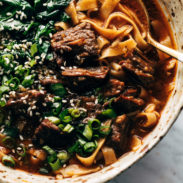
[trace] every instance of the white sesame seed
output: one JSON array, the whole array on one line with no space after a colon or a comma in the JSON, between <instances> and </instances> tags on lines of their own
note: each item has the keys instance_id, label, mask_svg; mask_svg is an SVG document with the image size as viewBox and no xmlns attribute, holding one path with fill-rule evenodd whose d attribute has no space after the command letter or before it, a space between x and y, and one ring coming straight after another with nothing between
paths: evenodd
<instances>
[{"instance_id":1,"label":"white sesame seed","mask_svg":"<svg viewBox=\"0 0 183 183\"><path fill-rule=\"evenodd\" d=\"M6 15L8 16L12 16L12 13L11 12L7 12Z\"/></svg>"},{"instance_id":2,"label":"white sesame seed","mask_svg":"<svg viewBox=\"0 0 183 183\"><path fill-rule=\"evenodd\" d=\"M30 112L30 116L34 115L33 114L31 110Z\"/></svg>"},{"instance_id":3,"label":"white sesame seed","mask_svg":"<svg viewBox=\"0 0 183 183\"><path fill-rule=\"evenodd\" d=\"M62 100L63 103L67 103L67 100Z\"/></svg>"},{"instance_id":4,"label":"white sesame seed","mask_svg":"<svg viewBox=\"0 0 183 183\"><path fill-rule=\"evenodd\" d=\"M20 140L23 141L24 139L22 135L19 135Z\"/></svg>"}]
</instances>

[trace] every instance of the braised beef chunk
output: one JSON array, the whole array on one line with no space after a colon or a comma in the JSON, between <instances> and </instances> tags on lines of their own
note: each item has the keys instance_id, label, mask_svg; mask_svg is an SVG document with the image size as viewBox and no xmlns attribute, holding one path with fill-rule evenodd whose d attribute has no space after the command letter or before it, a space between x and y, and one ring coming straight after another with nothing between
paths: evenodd
<instances>
[{"instance_id":1,"label":"braised beef chunk","mask_svg":"<svg viewBox=\"0 0 183 183\"><path fill-rule=\"evenodd\" d=\"M145 105L145 101L137 96L139 95L138 87L127 87L121 95L113 100L113 105L115 109L119 111L120 110L122 110L127 113L136 111L137 110L141 110L144 105Z\"/></svg>"},{"instance_id":2,"label":"braised beef chunk","mask_svg":"<svg viewBox=\"0 0 183 183\"><path fill-rule=\"evenodd\" d=\"M53 84L62 83L62 81L58 79L50 78L45 78L41 80L40 79L40 83L45 86Z\"/></svg>"},{"instance_id":3,"label":"braised beef chunk","mask_svg":"<svg viewBox=\"0 0 183 183\"><path fill-rule=\"evenodd\" d=\"M58 53L59 52L60 57L57 62L58 63L62 64L62 61L65 60L66 62L70 62L71 64L76 63L80 65L84 62L90 57L96 57L98 54L98 47L95 34L93 30L91 29L91 25L88 23L82 23L76 26L76 27L61 31L54 34L52 38L51 45L54 51Z\"/></svg>"},{"instance_id":4,"label":"braised beef chunk","mask_svg":"<svg viewBox=\"0 0 183 183\"><path fill-rule=\"evenodd\" d=\"M134 54L131 58L121 62L119 63L121 64L123 69L128 73L129 73L139 81L146 87L151 87L154 81L154 68L155 62L153 66L153 64L149 63L143 59L139 56L135 55Z\"/></svg>"},{"instance_id":5,"label":"braised beef chunk","mask_svg":"<svg viewBox=\"0 0 183 183\"><path fill-rule=\"evenodd\" d=\"M81 107L87 110L88 116L88 117L92 118L96 118L98 114L100 114L103 108L103 106L97 102L97 98L95 97L91 97L81 96L80 99L80 107Z\"/></svg>"},{"instance_id":6,"label":"braised beef chunk","mask_svg":"<svg viewBox=\"0 0 183 183\"><path fill-rule=\"evenodd\" d=\"M68 145L68 143L71 139L69 134L61 134L61 133L58 127L47 119L44 119L41 123L36 129L34 135L34 143L41 144L45 144L56 147L61 147L67 145Z\"/></svg>"},{"instance_id":7,"label":"braised beef chunk","mask_svg":"<svg viewBox=\"0 0 183 183\"><path fill-rule=\"evenodd\" d=\"M19 106L26 105L30 102L33 101L40 102L42 99L43 101L46 94L46 92L44 91L33 90L29 90L21 93L15 93L14 95L10 95L10 99L7 102L6 107L12 107L16 106L15 107Z\"/></svg>"},{"instance_id":8,"label":"braised beef chunk","mask_svg":"<svg viewBox=\"0 0 183 183\"><path fill-rule=\"evenodd\" d=\"M127 147L128 137L129 133L130 123L129 119L125 119L127 120L124 120L120 123L116 123L118 122L114 121L111 127L112 131L111 129L111 134L109 136L107 140L107 145L112 147L116 150L115 151L117 154L121 152L119 151L125 151Z\"/></svg>"},{"instance_id":9,"label":"braised beef chunk","mask_svg":"<svg viewBox=\"0 0 183 183\"><path fill-rule=\"evenodd\" d=\"M104 96L109 97L113 97L118 95L123 91L125 86L124 82L122 82L116 79L110 79L108 83L105 85L104 86L102 89L102 91L101 91Z\"/></svg>"},{"instance_id":10,"label":"braised beef chunk","mask_svg":"<svg viewBox=\"0 0 183 183\"><path fill-rule=\"evenodd\" d=\"M70 87L71 88L78 91L84 90L88 90L97 86L98 86L104 82L107 78L109 72L109 68L105 66L100 66L102 67L84 68L71 68L73 69L65 68L65 69L62 73L64 83Z\"/></svg>"}]
</instances>

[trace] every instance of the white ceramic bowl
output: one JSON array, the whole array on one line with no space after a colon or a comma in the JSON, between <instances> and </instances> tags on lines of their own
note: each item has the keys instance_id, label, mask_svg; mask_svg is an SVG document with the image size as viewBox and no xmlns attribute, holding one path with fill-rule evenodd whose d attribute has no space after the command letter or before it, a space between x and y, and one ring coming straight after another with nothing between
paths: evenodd
<instances>
[{"instance_id":1,"label":"white ceramic bowl","mask_svg":"<svg viewBox=\"0 0 183 183\"><path fill-rule=\"evenodd\" d=\"M173 124L177 117L180 111L183 104L183 65L180 63L178 63L178 68L176 76L176 85L175 89L166 106L163 112L159 123L153 131L144 139L142 147L136 152L130 152L125 154L115 163L105 168L98 172L88 175L80 177L70 179L58 180L54 180L53 178L31 174L26 172L10 169L0 164L0 182L3 183L64 183L101 183L111 179L125 170L132 165L141 158L159 142L163 136L165 136L168 131ZM183 24L183 0L159 0L160 5L164 11L174 31L175 40L178 46L178 49L183 51L183 34L182 30Z\"/></svg>"}]
</instances>

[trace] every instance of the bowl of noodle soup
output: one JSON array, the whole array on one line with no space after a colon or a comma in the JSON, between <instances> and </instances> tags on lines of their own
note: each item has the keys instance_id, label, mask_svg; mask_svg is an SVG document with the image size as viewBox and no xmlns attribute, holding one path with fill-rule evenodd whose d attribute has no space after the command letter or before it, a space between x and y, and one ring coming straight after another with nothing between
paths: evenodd
<instances>
[{"instance_id":1,"label":"bowl of noodle soup","mask_svg":"<svg viewBox=\"0 0 183 183\"><path fill-rule=\"evenodd\" d=\"M44 176L33 172L28 172L20 170L25 168L18 167L18 170L10 169L0 164L0 181L4 183L20 182L45 183L74 183L78 182L89 183L100 183L110 180L131 166L141 158L156 145L169 130L175 121L180 111L183 104L183 93L182 89L183 85L183 66L174 59L159 51L151 52L149 56L156 60L156 53L159 58L159 70L155 72L155 79L159 80L154 87L159 88L152 92L154 97L147 95L146 90L141 88L140 96L148 101L146 106L142 111L135 113L135 120L138 121L138 127L142 129L140 132L134 128L131 138L130 148L117 156L117 160L113 161L111 157L105 157L105 153L112 150L104 146L102 150L104 157L106 166L100 165L89 167L96 161L95 158L100 149L105 144L106 136L97 141L98 146L92 154L88 157L83 156L76 154L77 159L84 167L74 163L68 166L55 171L53 175ZM107 72L105 67L110 66L110 74L115 78L125 78L126 76L121 68L121 64L130 74L131 71L126 62L120 62L122 52L124 58L128 58L134 50L143 58L144 49L148 53L148 44L146 41L146 27L148 26L145 21L143 11L134 1L126 0L123 1L115 0L80 0L70 2L69 6L66 7L65 12L70 16L72 23L58 22L55 25L56 29L66 31L73 26L75 32L81 29L76 27L78 24L84 27L88 30L88 24L94 30L97 36L97 43L100 51L98 60L103 68L102 73ZM172 1L168 0L153 0L145 2L151 18L151 25L153 28L153 34L160 43L178 50L183 51L183 34L180 30L182 29L183 21L179 19L183 14L182 10L183 6L183 2L176 0ZM62 36L63 32L56 32L51 39L51 45L56 54L62 54L62 52L57 53L58 49L61 49L59 43L58 36ZM152 84L151 75L138 75L138 79L148 88ZM71 45L82 45L82 31L77 41L69 40ZM74 73L65 71L61 75L72 77ZM126 110L129 118L134 116L134 111ZM65 35L74 33L70 31L63 36L63 42ZM77 62L84 61L77 57ZM87 76L94 72L91 69ZM77 74L80 76L80 70L77 70ZM105 124L111 126L110 122ZM168 78L163 78L165 74ZM148 76L148 80L143 78ZM99 71L98 79L101 73ZM148 128L148 133L145 132Z\"/></svg>"}]
</instances>

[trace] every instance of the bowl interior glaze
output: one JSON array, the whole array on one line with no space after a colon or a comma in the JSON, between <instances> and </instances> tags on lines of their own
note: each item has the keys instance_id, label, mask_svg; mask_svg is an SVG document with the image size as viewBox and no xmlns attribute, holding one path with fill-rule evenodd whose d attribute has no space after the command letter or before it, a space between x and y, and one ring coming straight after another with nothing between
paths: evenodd
<instances>
[{"instance_id":1,"label":"bowl interior glaze","mask_svg":"<svg viewBox=\"0 0 183 183\"><path fill-rule=\"evenodd\" d=\"M131 166L137 161L141 158L159 142L162 137L165 136L168 131L175 121L180 111L183 104L183 65L180 63L178 63L176 78L176 84L175 89L172 94L166 106L163 111L160 121L154 130L143 140L143 144L141 148L136 152L130 152L125 154L115 163L105 168L98 172L88 175L80 177L69 179L59 180L55 180L52 178L43 176L35 175L30 174L26 172L10 169L0 164L0 182L3 183L47 183L100 183L105 182L113 178ZM172 28L175 40L180 51L183 51L183 34L182 30L183 20L183 0L159 0L160 5L169 21Z\"/></svg>"}]
</instances>

